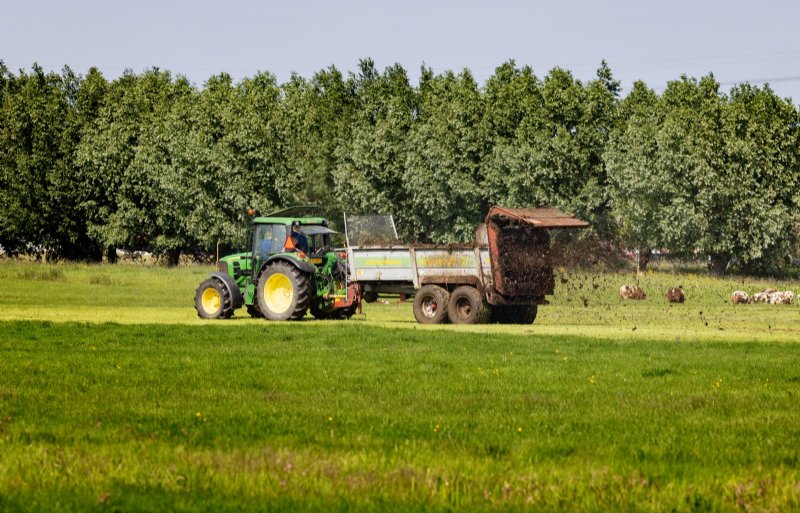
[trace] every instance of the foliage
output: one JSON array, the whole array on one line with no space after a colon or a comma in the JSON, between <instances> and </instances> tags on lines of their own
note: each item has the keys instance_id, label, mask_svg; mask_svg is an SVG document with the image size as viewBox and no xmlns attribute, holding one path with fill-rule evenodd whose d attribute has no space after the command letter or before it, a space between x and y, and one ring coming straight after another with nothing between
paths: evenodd
<instances>
[{"instance_id":1,"label":"foliage","mask_svg":"<svg viewBox=\"0 0 800 513\"><path fill-rule=\"evenodd\" d=\"M76 149L79 168L87 195L83 204L88 219L90 236L106 247L122 247L132 250L146 249L159 234L151 231L153 227L147 219L154 204L146 202L151 196L149 188L157 178L134 166L134 161L141 150L154 151L142 143L148 132L169 113L175 86L170 73L152 69L138 76L128 70L108 86L105 98L94 121L86 125L80 141Z\"/></svg>"},{"instance_id":2,"label":"foliage","mask_svg":"<svg viewBox=\"0 0 800 513\"><path fill-rule=\"evenodd\" d=\"M483 107L483 103L477 83L469 72L465 71L458 75L448 72L440 76L424 73L420 85L418 116L409 135L408 142L413 151L409 151L406 159L403 186L409 200L401 213L402 224L424 242L461 242L473 240L475 228L485 214L487 205L482 186L480 162L487 148L480 129Z\"/></svg>"},{"instance_id":3,"label":"foliage","mask_svg":"<svg viewBox=\"0 0 800 513\"><path fill-rule=\"evenodd\" d=\"M10 253L46 253L51 257L77 259L91 258L98 251L88 236L86 223L79 208L80 196L75 192L81 189L79 177L73 172L74 164L73 152L81 120L91 119L90 108L78 94L79 80L70 69L65 67L61 74L47 73L35 64L29 74L23 71L15 77L0 63L0 183L0 244Z\"/></svg>"},{"instance_id":4,"label":"foliage","mask_svg":"<svg viewBox=\"0 0 800 513\"><path fill-rule=\"evenodd\" d=\"M409 194L403 186L403 178L406 172L406 163L410 150L408 139L417 109L417 94L410 84L405 70L397 64L380 73L371 59L360 62L359 74L350 76L347 89L352 92L352 100L355 106L355 113L350 125L350 134L337 148L335 154L337 164L333 176L335 189L338 193L334 201L344 212L357 213L395 212L402 226L410 212L402 206L407 204Z\"/></svg>"},{"instance_id":5,"label":"foliage","mask_svg":"<svg viewBox=\"0 0 800 513\"><path fill-rule=\"evenodd\" d=\"M789 101L779 99L768 87L760 88L748 85L736 86L729 97L721 94L712 75L698 81L685 78L670 83L660 99L639 82L620 107L628 116L628 123L616 132L609 145L606 160L611 178L610 196L615 213L638 246L645 248L661 247L677 254L689 254L696 251L708 256L714 272L723 272L731 259L753 269L782 259L796 249L798 240L797 188L800 178L797 111Z\"/></svg>"},{"instance_id":6,"label":"foliage","mask_svg":"<svg viewBox=\"0 0 800 513\"><path fill-rule=\"evenodd\" d=\"M590 221L595 231L607 235L613 230L608 218L605 193L606 173L602 157L608 137L616 122L616 103L619 87L604 62L598 71L596 79L584 85L564 69L555 68L541 82L529 67L517 69L512 61L501 66L487 83L487 106L486 126L493 141L491 154L484 166L494 203L516 206L549 205L564 209Z\"/></svg>"},{"instance_id":7,"label":"foliage","mask_svg":"<svg viewBox=\"0 0 800 513\"><path fill-rule=\"evenodd\" d=\"M800 113L790 101L779 99L768 86L737 85L726 95L711 74L699 80L683 77L670 83L661 95L638 82L624 99L608 65L602 62L594 79L584 82L558 67L541 76L508 60L481 87L468 71L436 73L425 66L416 85L398 63L380 71L372 59L363 59L355 73L344 74L334 67L280 84L267 72L235 82L226 73L211 77L201 88L156 67L138 74L129 70L110 83L94 68L83 78L65 68L62 74L46 73L39 67L13 74L0 62L0 243L7 253L45 253L53 257L99 259L104 251L112 261L117 248L152 251L174 264L181 253L207 254L219 243L225 251L244 248L248 206L264 213L297 204L318 204L336 226L343 212L393 214L404 239L425 242L469 242L490 204L524 207L555 206L589 221L588 239L639 249L645 256L654 248L676 256L701 255L709 259L714 270L780 274L797 254L800 237Z\"/></svg>"}]
</instances>

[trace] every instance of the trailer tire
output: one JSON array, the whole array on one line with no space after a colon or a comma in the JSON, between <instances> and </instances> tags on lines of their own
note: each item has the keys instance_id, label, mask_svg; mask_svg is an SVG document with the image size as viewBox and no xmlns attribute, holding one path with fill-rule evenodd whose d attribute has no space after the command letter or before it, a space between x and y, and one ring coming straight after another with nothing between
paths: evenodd
<instances>
[{"instance_id":1,"label":"trailer tire","mask_svg":"<svg viewBox=\"0 0 800 513\"><path fill-rule=\"evenodd\" d=\"M420 324L440 324L446 322L447 318L447 307L449 300L449 294L447 290L437 285L425 285L416 292L413 305L413 312L416 319Z\"/></svg>"},{"instance_id":2,"label":"trailer tire","mask_svg":"<svg viewBox=\"0 0 800 513\"><path fill-rule=\"evenodd\" d=\"M377 301L378 300L378 296L377 292L371 291L365 291L363 294L362 298L364 302L369 303L373 303Z\"/></svg>"},{"instance_id":3,"label":"trailer tire","mask_svg":"<svg viewBox=\"0 0 800 513\"><path fill-rule=\"evenodd\" d=\"M478 289L472 286L460 286L451 293L447 309L449 319L452 324L474 324L485 323L488 321L490 312L487 305Z\"/></svg>"},{"instance_id":4,"label":"trailer tire","mask_svg":"<svg viewBox=\"0 0 800 513\"><path fill-rule=\"evenodd\" d=\"M498 305L491 308L491 322L501 324L531 324L535 321L537 314L537 305Z\"/></svg>"},{"instance_id":5,"label":"trailer tire","mask_svg":"<svg viewBox=\"0 0 800 513\"><path fill-rule=\"evenodd\" d=\"M229 319L233 314L233 302L230 294L226 286L218 279L212 277L202 282L196 291L195 298L195 308L199 317L206 319Z\"/></svg>"},{"instance_id":6,"label":"trailer tire","mask_svg":"<svg viewBox=\"0 0 800 513\"><path fill-rule=\"evenodd\" d=\"M259 310L268 320L298 320L305 316L311 302L312 289L310 280L308 275L290 263L278 260L267 267L259 278L257 291Z\"/></svg>"}]
</instances>

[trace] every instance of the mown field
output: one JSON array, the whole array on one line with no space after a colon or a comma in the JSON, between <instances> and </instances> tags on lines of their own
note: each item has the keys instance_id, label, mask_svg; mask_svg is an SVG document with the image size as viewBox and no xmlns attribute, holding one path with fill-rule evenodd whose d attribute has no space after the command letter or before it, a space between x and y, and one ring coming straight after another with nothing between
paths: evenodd
<instances>
[{"instance_id":1,"label":"mown field","mask_svg":"<svg viewBox=\"0 0 800 513\"><path fill-rule=\"evenodd\" d=\"M418 326L407 303L372 304L350 321L271 323L239 315L227 322L199 321L192 307L193 292L208 267L42 265L2 260L0 264L0 511L511 511L784 511L800 509L800 307L729 304L731 290L757 291L767 286L800 290L799 284L654 273L637 278L649 295L644 302L621 302L616 294L620 284L638 281L633 275L559 272L557 294L531 326ZM682 285L688 296L686 304L668 306L663 293L671 285Z\"/></svg>"}]
</instances>

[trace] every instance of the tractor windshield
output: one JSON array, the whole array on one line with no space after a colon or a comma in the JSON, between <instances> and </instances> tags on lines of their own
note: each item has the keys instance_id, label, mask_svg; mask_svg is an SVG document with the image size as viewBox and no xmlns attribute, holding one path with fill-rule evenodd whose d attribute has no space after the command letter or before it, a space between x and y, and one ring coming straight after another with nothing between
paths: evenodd
<instances>
[{"instance_id":1,"label":"tractor windshield","mask_svg":"<svg viewBox=\"0 0 800 513\"><path fill-rule=\"evenodd\" d=\"M330 235L339 233L325 226L317 225L303 225L299 227L299 231L306 236L307 240L308 240L309 252L313 254L325 248L330 248Z\"/></svg>"},{"instance_id":2,"label":"tractor windshield","mask_svg":"<svg viewBox=\"0 0 800 513\"><path fill-rule=\"evenodd\" d=\"M253 264L252 268L254 272L260 268L262 263L272 254L282 252L283 250L287 235L287 227L283 224L258 224L254 226L253 237L253 248L252 252Z\"/></svg>"}]
</instances>

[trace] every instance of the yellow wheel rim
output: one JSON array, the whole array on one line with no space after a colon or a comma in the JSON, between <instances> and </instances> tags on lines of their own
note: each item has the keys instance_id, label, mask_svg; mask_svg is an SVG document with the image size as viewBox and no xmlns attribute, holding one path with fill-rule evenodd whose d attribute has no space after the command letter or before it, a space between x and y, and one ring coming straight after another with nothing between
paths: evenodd
<instances>
[{"instance_id":1,"label":"yellow wheel rim","mask_svg":"<svg viewBox=\"0 0 800 513\"><path fill-rule=\"evenodd\" d=\"M264 297L269 308L273 312L277 314L281 314L289 309L292 303L293 295L293 286L289 277L283 274L277 273L270 276L266 281L264 288Z\"/></svg>"},{"instance_id":2,"label":"yellow wheel rim","mask_svg":"<svg viewBox=\"0 0 800 513\"><path fill-rule=\"evenodd\" d=\"M209 287L203 291L201 299L202 307L205 312L210 315L215 313L219 310L221 303L221 297L219 293L216 289Z\"/></svg>"}]
</instances>

